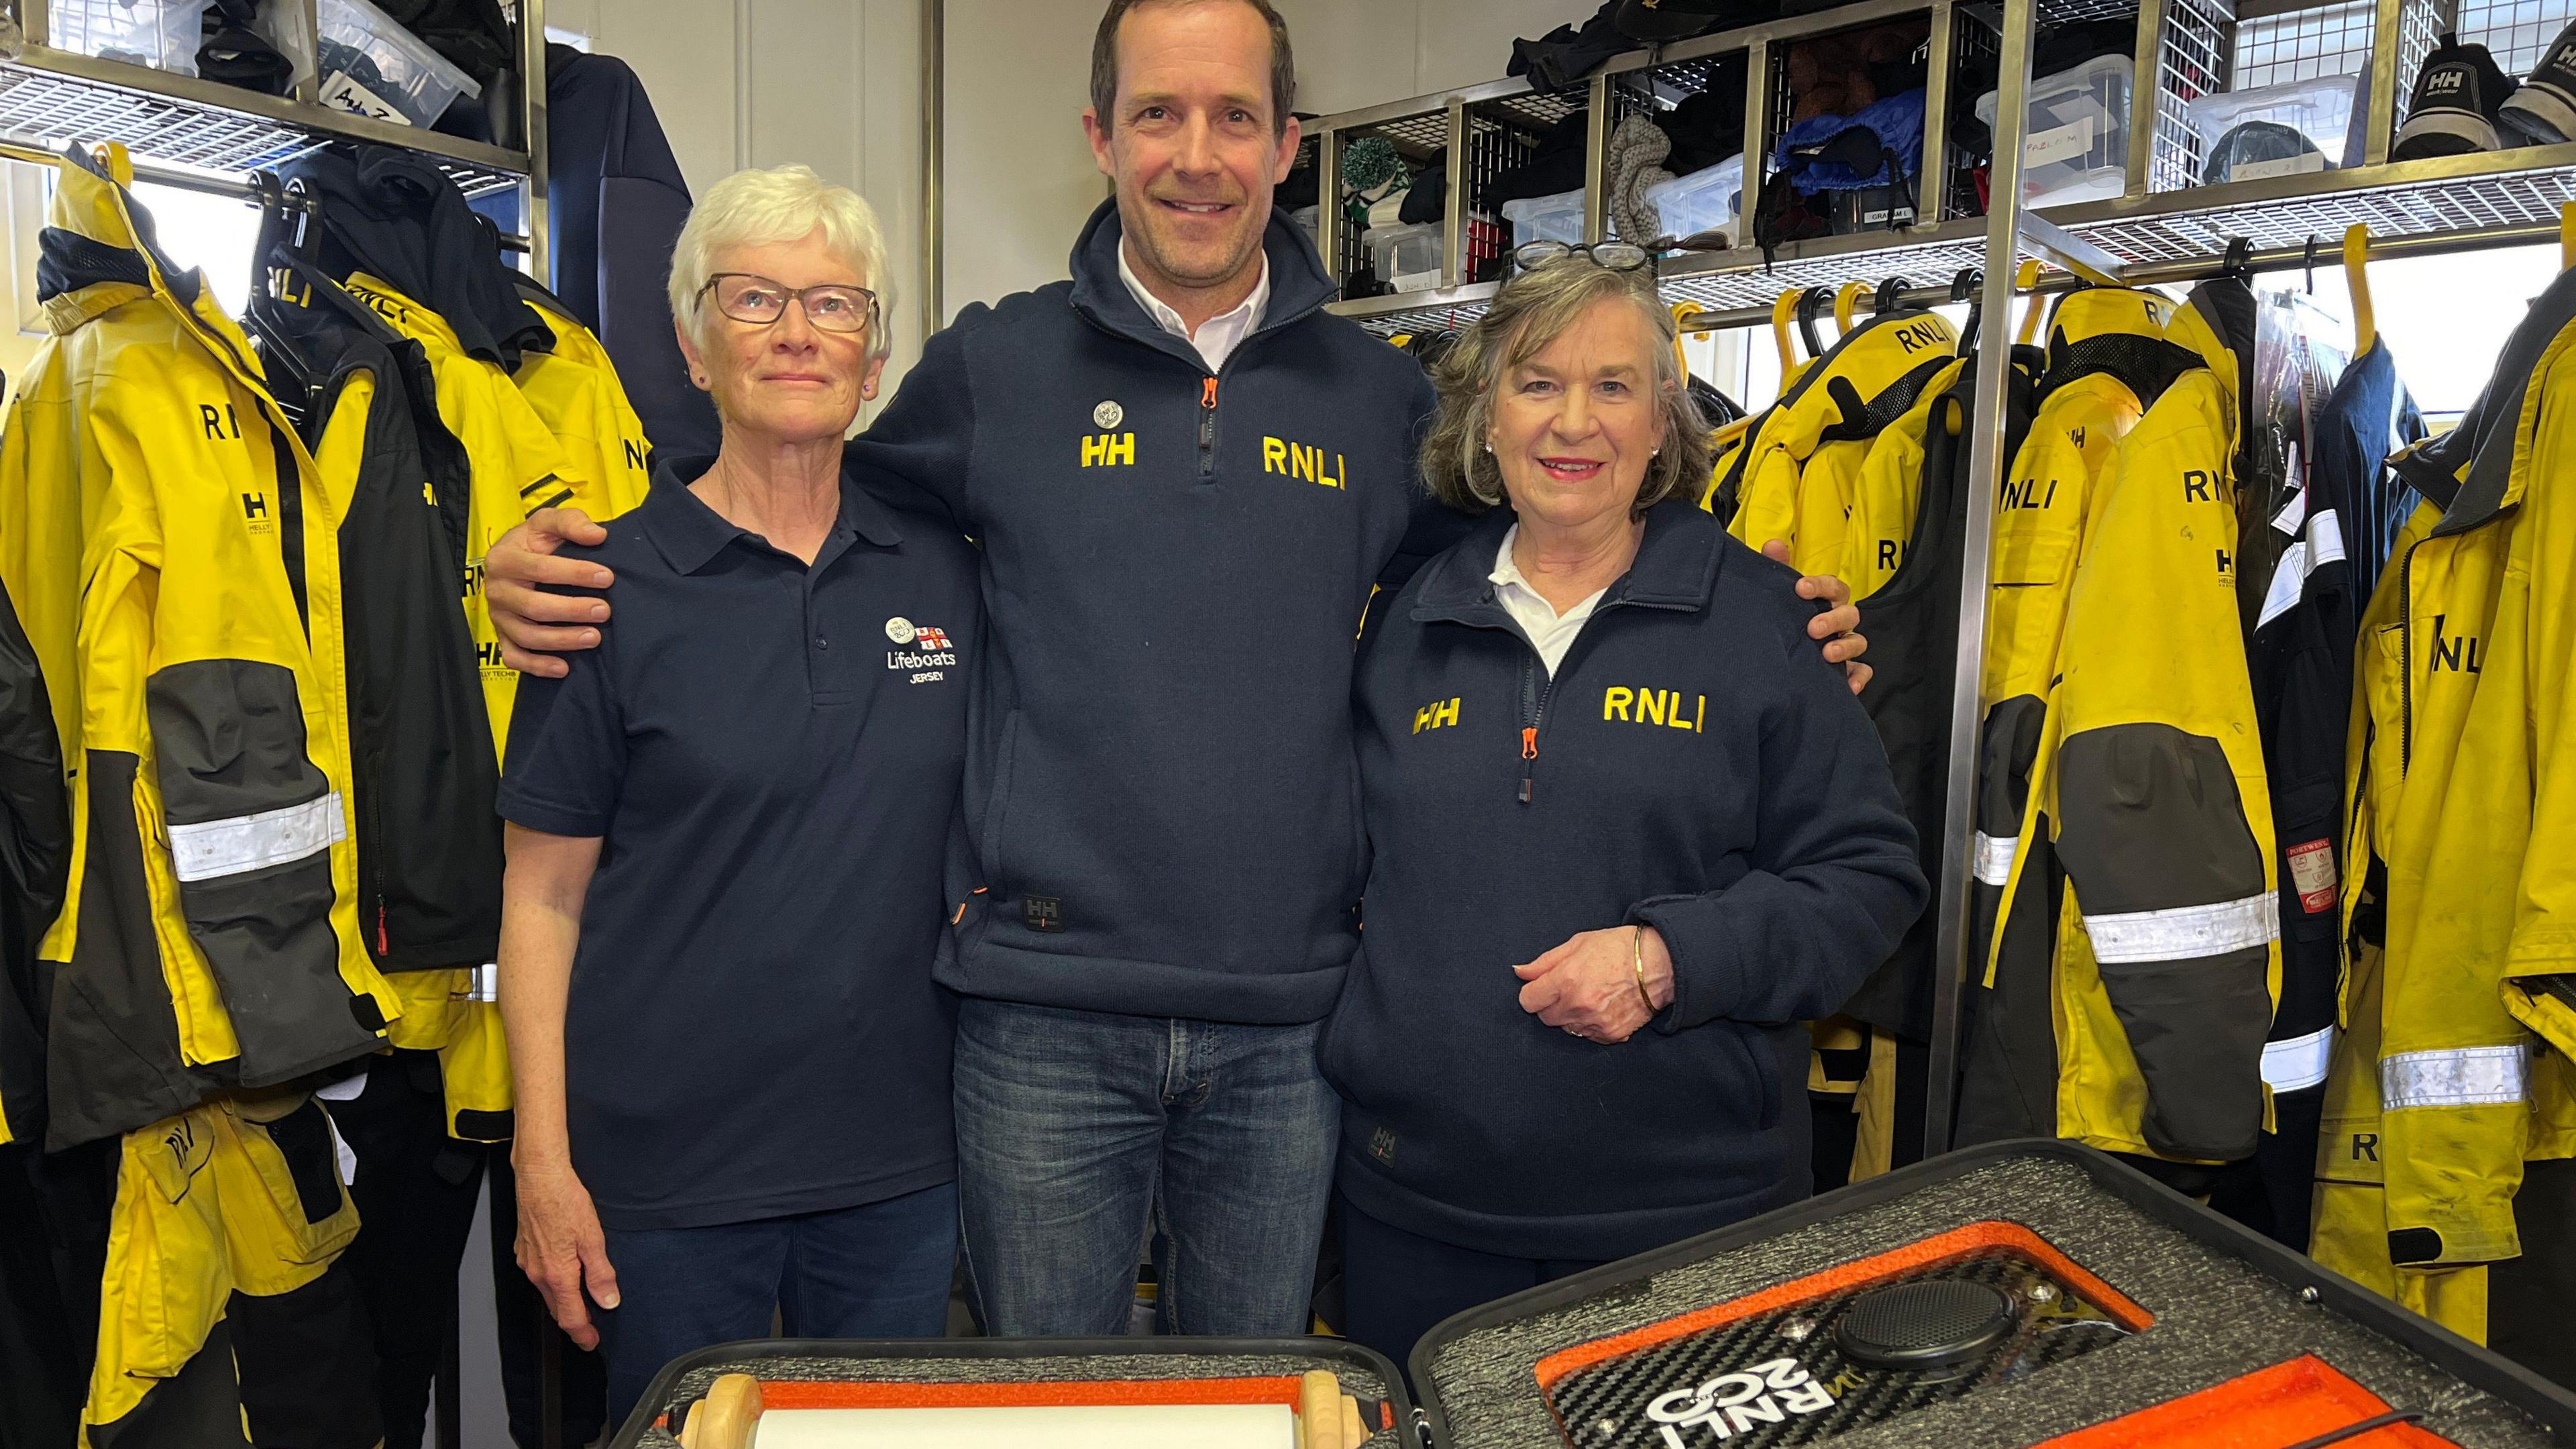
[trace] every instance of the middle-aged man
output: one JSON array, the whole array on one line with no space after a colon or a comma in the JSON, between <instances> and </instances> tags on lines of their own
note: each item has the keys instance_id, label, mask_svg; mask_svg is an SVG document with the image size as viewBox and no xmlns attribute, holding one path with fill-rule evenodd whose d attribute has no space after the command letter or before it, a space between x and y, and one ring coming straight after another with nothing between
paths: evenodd
<instances>
[{"instance_id":1,"label":"middle-aged man","mask_svg":"<svg viewBox=\"0 0 2576 1449\"><path fill-rule=\"evenodd\" d=\"M1140 1246L1155 1241L1165 1332L1266 1336L1301 1332L1336 1150L1337 1101L1315 1065L1315 1039L1352 954L1364 864L1349 716L1354 634L1372 585L1397 582L1458 532L1416 482L1415 446L1435 395L1412 359L1322 309L1335 290L1309 240L1270 213L1297 150L1289 35L1267 0L1111 0L1096 38L1086 133L1116 196L1091 216L1071 254L1072 280L969 308L932 339L886 413L849 447L851 464L878 490L945 508L982 546L990 641L971 716L960 838L949 863L953 924L935 975L961 996L953 1082L964 1236L989 1328L1005 1335L1113 1334L1126 1326ZM606 569L548 556L560 540L598 541L585 518L545 513L491 551L485 576L509 663L536 674L562 671L543 651L591 648L607 605L528 585L608 586ZM1818 638L1850 629L1858 616L1842 608L1815 621ZM1840 601L1840 585L1810 580L1801 590ZM1855 636L1827 646L1838 662L1863 647Z\"/></svg>"}]
</instances>

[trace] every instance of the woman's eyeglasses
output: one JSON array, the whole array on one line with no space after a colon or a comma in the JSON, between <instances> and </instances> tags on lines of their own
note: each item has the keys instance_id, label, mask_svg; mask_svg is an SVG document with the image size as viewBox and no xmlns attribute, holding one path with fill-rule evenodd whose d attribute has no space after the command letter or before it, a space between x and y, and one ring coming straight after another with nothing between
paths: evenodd
<instances>
[{"instance_id":1,"label":"woman's eyeglasses","mask_svg":"<svg viewBox=\"0 0 2576 1449\"><path fill-rule=\"evenodd\" d=\"M1612 240L1588 244L1572 244L1554 240L1531 241L1514 248L1511 255L1518 270L1528 270L1580 255L1606 270L1625 272L1659 266L1658 258L1667 251L1713 252L1730 250L1731 242L1724 230L1711 229L1684 236L1660 236L1648 245Z\"/></svg>"},{"instance_id":2,"label":"woman's eyeglasses","mask_svg":"<svg viewBox=\"0 0 2576 1449\"><path fill-rule=\"evenodd\" d=\"M1521 270L1529 270L1579 255L1606 270L1625 272L1645 267L1653 257L1648 249L1630 242L1608 241L1586 244L1573 244L1552 240L1538 240L1519 245L1512 251L1514 262Z\"/></svg>"},{"instance_id":3,"label":"woman's eyeglasses","mask_svg":"<svg viewBox=\"0 0 2576 1449\"><path fill-rule=\"evenodd\" d=\"M838 333L855 333L865 330L875 318L878 298L869 288L831 283L794 289L767 277L744 273L719 273L710 278L700 294L712 290L718 310L731 319L755 326L770 326L784 317L791 299L803 308L809 324L819 330Z\"/></svg>"}]
</instances>

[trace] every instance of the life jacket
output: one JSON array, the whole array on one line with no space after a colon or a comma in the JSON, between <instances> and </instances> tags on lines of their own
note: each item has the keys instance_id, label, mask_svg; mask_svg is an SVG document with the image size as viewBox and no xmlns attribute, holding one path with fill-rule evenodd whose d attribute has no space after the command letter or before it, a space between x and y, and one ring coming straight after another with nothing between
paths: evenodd
<instances>
[{"instance_id":1,"label":"life jacket","mask_svg":"<svg viewBox=\"0 0 2576 1449\"><path fill-rule=\"evenodd\" d=\"M1789 382L1779 400L1754 421L1709 494L1708 505L1738 539L1757 549L1774 538L1790 544L1793 565L1803 574L1840 572L1846 523L1859 470L1877 433L1910 409L1944 366L1955 359L1957 336L1945 318L1923 311L1880 314L1847 333Z\"/></svg>"}]
</instances>

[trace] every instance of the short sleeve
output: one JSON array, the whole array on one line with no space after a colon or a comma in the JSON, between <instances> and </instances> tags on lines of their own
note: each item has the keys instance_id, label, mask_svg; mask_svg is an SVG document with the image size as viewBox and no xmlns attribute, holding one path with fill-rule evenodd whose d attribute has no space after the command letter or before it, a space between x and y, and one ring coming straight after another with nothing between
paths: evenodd
<instances>
[{"instance_id":1,"label":"short sleeve","mask_svg":"<svg viewBox=\"0 0 2576 1449\"><path fill-rule=\"evenodd\" d=\"M622 786L627 757L623 716L616 688L609 629L603 628L600 648L567 656L570 671L561 680L522 675L514 704L498 803L501 816L528 829L571 837L606 836Z\"/></svg>"}]
</instances>

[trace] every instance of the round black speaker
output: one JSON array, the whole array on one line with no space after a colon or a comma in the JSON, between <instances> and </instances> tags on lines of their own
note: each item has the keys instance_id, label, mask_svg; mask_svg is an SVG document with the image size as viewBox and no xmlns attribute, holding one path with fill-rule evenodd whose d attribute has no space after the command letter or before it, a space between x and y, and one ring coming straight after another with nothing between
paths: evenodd
<instances>
[{"instance_id":1,"label":"round black speaker","mask_svg":"<svg viewBox=\"0 0 2576 1449\"><path fill-rule=\"evenodd\" d=\"M1895 1284L1870 1290L1855 1297L1835 1321L1835 1345L1850 1363L1872 1369L1921 1372L1954 1369L1974 1363L2012 1332L2016 1321L2013 1302L2005 1292L1986 1284L1955 1279L1933 1279Z\"/></svg>"}]
</instances>

